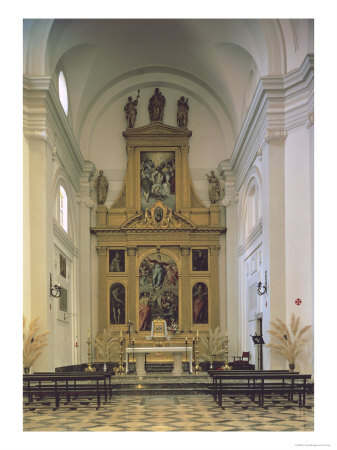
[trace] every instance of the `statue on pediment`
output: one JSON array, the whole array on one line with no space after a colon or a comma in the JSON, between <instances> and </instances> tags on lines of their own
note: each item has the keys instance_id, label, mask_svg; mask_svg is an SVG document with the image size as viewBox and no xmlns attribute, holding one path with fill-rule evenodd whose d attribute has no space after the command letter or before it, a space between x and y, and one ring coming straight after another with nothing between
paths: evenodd
<instances>
[{"instance_id":1,"label":"statue on pediment","mask_svg":"<svg viewBox=\"0 0 337 450\"><path fill-rule=\"evenodd\" d=\"M155 88L155 92L151 98L150 97L148 108L151 123L153 121L158 121L162 122L163 120L164 107L166 102L165 98L159 90L159 88Z\"/></svg>"},{"instance_id":2,"label":"statue on pediment","mask_svg":"<svg viewBox=\"0 0 337 450\"><path fill-rule=\"evenodd\" d=\"M181 96L177 103L178 107L177 114L177 123L179 127L183 128L187 128L188 118L188 114L189 108L188 103L188 99L185 100L185 96Z\"/></svg>"},{"instance_id":3,"label":"statue on pediment","mask_svg":"<svg viewBox=\"0 0 337 450\"><path fill-rule=\"evenodd\" d=\"M124 107L125 114L127 122L127 127L130 128L134 128L135 123L137 114L137 110L136 107L138 103L138 99L140 96L139 94L140 90L138 90L138 94L135 100L134 99L133 101L131 96L128 97L128 101Z\"/></svg>"}]
</instances>

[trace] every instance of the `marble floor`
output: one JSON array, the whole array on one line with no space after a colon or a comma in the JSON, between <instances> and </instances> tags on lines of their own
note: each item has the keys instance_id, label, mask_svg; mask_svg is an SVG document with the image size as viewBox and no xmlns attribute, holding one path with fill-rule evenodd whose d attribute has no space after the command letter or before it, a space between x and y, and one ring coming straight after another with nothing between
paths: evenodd
<instances>
[{"instance_id":1,"label":"marble floor","mask_svg":"<svg viewBox=\"0 0 337 450\"><path fill-rule=\"evenodd\" d=\"M32 406L25 405L23 409L23 431L175 431L268 431L314 431L314 396L309 394L305 407L300 407L296 404L290 404L281 397L266 398L264 407L260 407L244 396L237 397L233 396L225 401L222 409L218 406L210 395L183 395L169 396L155 395L149 396L145 395L127 396L120 395L108 400L98 411L95 407L95 399L81 399L80 403L62 404L55 412L48 401Z\"/></svg>"}]
</instances>

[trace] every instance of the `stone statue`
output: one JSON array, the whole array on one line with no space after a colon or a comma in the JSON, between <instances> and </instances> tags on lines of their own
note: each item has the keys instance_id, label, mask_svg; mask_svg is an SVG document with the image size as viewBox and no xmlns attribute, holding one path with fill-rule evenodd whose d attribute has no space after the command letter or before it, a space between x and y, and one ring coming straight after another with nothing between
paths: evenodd
<instances>
[{"instance_id":1,"label":"stone statue","mask_svg":"<svg viewBox=\"0 0 337 450\"><path fill-rule=\"evenodd\" d=\"M127 127L129 128L133 128L135 124L137 114L137 110L136 107L138 103L138 99L140 96L139 94L140 90L138 90L138 94L135 100L133 101L131 96L128 97L128 101L124 107L125 114L127 122Z\"/></svg>"},{"instance_id":2,"label":"stone statue","mask_svg":"<svg viewBox=\"0 0 337 450\"><path fill-rule=\"evenodd\" d=\"M178 100L177 105L178 105L177 116L177 123L179 127L183 128L187 128L188 118L188 112L189 108L188 103L188 99L185 100L184 96L183 96Z\"/></svg>"},{"instance_id":3,"label":"stone statue","mask_svg":"<svg viewBox=\"0 0 337 450\"><path fill-rule=\"evenodd\" d=\"M154 94L150 99L148 108L150 119L150 121L158 121L162 122L163 118L164 108L166 102L165 98L159 90L159 88L155 88L155 92Z\"/></svg>"},{"instance_id":4,"label":"stone statue","mask_svg":"<svg viewBox=\"0 0 337 450\"><path fill-rule=\"evenodd\" d=\"M216 204L220 197L220 184L219 180L215 175L214 171L212 170L210 175L206 174L207 178L209 182L209 196L211 204Z\"/></svg>"},{"instance_id":5,"label":"stone statue","mask_svg":"<svg viewBox=\"0 0 337 450\"><path fill-rule=\"evenodd\" d=\"M108 187L109 185L108 180L103 174L103 170L100 170L94 186L97 193L97 204L100 205L104 205L105 202L107 197Z\"/></svg>"}]
</instances>

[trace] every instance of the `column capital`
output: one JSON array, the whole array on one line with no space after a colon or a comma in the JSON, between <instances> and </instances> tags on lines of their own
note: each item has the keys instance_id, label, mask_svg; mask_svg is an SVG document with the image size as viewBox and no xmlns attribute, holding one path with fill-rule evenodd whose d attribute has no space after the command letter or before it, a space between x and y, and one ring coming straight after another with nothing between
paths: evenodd
<instances>
[{"instance_id":1,"label":"column capital","mask_svg":"<svg viewBox=\"0 0 337 450\"><path fill-rule=\"evenodd\" d=\"M137 250L137 246L128 246L127 249L127 255L130 256L136 256Z\"/></svg>"},{"instance_id":2,"label":"column capital","mask_svg":"<svg viewBox=\"0 0 337 450\"><path fill-rule=\"evenodd\" d=\"M287 130L276 130L268 129L264 138L266 143L269 143L275 141L282 141L284 142L287 138L288 134Z\"/></svg>"},{"instance_id":3,"label":"column capital","mask_svg":"<svg viewBox=\"0 0 337 450\"><path fill-rule=\"evenodd\" d=\"M215 255L215 256L219 254L220 250L221 247L219 246L210 246L210 252L211 256Z\"/></svg>"},{"instance_id":4,"label":"column capital","mask_svg":"<svg viewBox=\"0 0 337 450\"><path fill-rule=\"evenodd\" d=\"M190 247L186 246L180 246L180 251L182 256L189 256L190 254Z\"/></svg>"},{"instance_id":5,"label":"column capital","mask_svg":"<svg viewBox=\"0 0 337 450\"><path fill-rule=\"evenodd\" d=\"M97 252L99 256L106 256L108 247L104 246L99 246L97 247L96 248Z\"/></svg>"}]
</instances>

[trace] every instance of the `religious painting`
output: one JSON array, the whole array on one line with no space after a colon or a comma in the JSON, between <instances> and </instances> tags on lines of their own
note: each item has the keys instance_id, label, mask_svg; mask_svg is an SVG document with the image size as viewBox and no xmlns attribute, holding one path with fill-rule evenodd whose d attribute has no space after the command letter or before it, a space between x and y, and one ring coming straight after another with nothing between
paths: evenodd
<instances>
[{"instance_id":1,"label":"religious painting","mask_svg":"<svg viewBox=\"0 0 337 450\"><path fill-rule=\"evenodd\" d=\"M140 152L140 182L141 210L144 211L158 200L161 200L165 205L175 211L175 152L145 152ZM159 210L157 214L161 214Z\"/></svg>"},{"instance_id":2,"label":"religious painting","mask_svg":"<svg viewBox=\"0 0 337 450\"><path fill-rule=\"evenodd\" d=\"M65 279L66 277L66 258L62 255L60 253L60 275L64 277Z\"/></svg>"},{"instance_id":3,"label":"religious painting","mask_svg":"<svg viewBox=\"0 0 337 450\"><path fill-rule=\"evenodd\" d=\"M125 286L121 283L113 283L110 288L110 324L125 324Z\"/></svg>"},{"instance_id":4,"label":"religious painting","mask_svg":"<svg viewBox=\"0 0 337 450\"><path fill-rule=\"evenodd\" d=\"M206 249L192 249L192 271L208 271L208 250Z\"/></svg>"},{"instance_id":5,"label":"religious painting","mask_svg":"<svg viewBox=\"0 0 337 450\"><path fill-rule=\"evenodd\" d=\"M176 263L167 255L163 253L152 253L142 261L139 271L139 331L150 331L151 327L152 321L159 317L163 318L168 326L179 323L178 310L179 312L178 269Z\"/></svg>"},{"instance_id":6,"label":"religious painting","mask_svg":"<svg viewBox=\"0 0 337 450\"><path fill-rule=\"evenodd\" d=\"M192 296L193 308L192 306L193 314L193 324L208 324L208 288L206 284L202 282L197 282L193 287L192 292Z\"/></svg>"},{"instance_id":7,"label":"religious painting","mask_svg":"<svg viewBox=\"0 0 337 450\"><path fill-rule=\"evenodd\" d=\"M109 253L109 271L112 272L125 272L125 251L123 250L110 250Z\"/></svg>"},{"instance_id":8,"label":"religious painting","mask_svg":"<svg viewBox=\"0 0 337 450\"><path fill-rule=\"evenodd\" d=\"M59 310L63 312L67 312L67 291L65 288L61 287L61 294L59 298Z\"/></svg>"}]
</instances>

